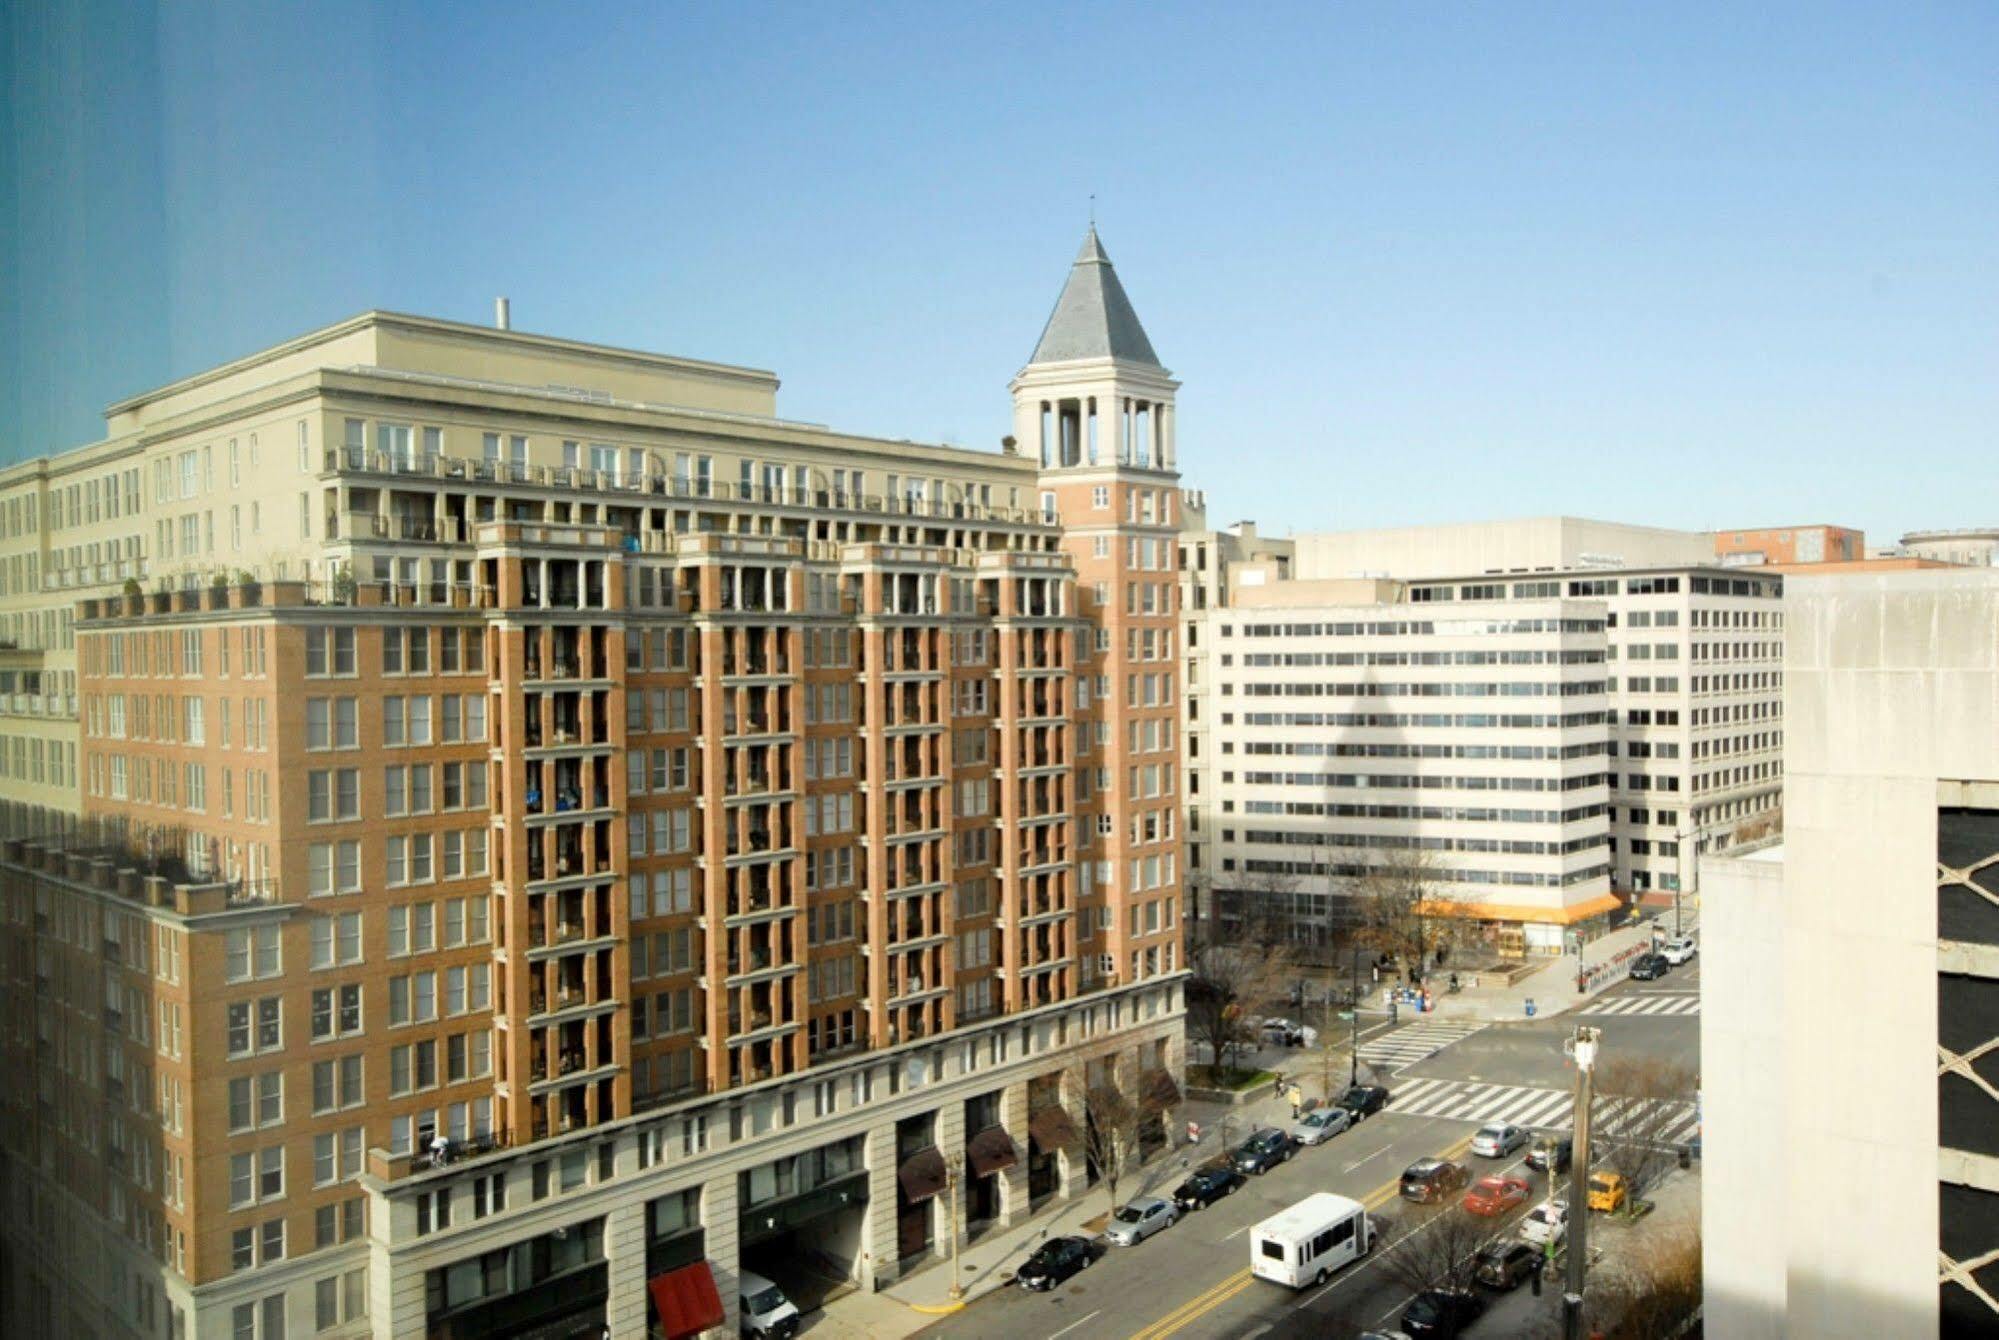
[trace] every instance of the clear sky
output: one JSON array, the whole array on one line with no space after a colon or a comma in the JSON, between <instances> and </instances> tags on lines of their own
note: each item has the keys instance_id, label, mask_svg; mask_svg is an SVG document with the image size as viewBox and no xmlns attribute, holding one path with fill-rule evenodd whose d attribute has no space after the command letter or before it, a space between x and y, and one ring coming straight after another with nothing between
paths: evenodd
<instances>
[{"instance_id":1,"label":"clear sky","mask_svg":"<svg viewBox=\"0 0 1999 1340\"><path fill-rule=\"evenodd\" d=\"M850 430L991 447L1010 426L1006 383L1032 350L1096 200L1101 235L1163 360L1181 379L1181 468L1218 517L1307 529L1566 512L1682 527L1823 522L1863 525L1878 542L1915 527L1999 523L1999 9L1991 3L1166 5L214 5L18 0L0 18L0 460L94 441L110 401L373 306L483 322L505 292L518 328L766 367L782 374L781 412Z\"/></svg>"}]
</instances>

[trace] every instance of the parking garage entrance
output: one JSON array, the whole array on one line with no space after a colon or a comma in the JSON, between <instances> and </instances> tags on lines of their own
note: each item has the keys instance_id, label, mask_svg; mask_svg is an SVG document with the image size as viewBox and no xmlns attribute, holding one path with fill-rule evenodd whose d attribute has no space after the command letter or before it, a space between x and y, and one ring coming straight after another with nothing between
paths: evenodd
<instances>
[{"instance_id":1,"label":"parking garage entrance","mask_svg":"<svg viewBox=\"0 0 1999 1340\"><path fill-rule=\"evenodd\" d=\"M739 1257L742 1268L771 1279L804 1314L851 1289L863 1245L869 1192L863 1138L858 1136L755 1168L739 1177Z\"/></svg>"}]
</instances>

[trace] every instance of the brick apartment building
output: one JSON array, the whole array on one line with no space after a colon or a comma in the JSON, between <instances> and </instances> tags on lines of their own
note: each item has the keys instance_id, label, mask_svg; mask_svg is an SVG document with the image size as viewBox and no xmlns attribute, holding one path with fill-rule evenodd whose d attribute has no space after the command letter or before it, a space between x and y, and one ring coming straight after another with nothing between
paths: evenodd
<instances>
[{"instance_id":1,"label":"brick apartment building","mask_svg":"<svg viewBox=\"0 0 1999 1340\"><path fill-rule=\"evenodd\" d=\"M421 318L373 312L111 407L106 441L0 472L0 593L8 738L0 747L1 1033L15 1083L0 1094L6 1327L23 1334L194 1337L734 1334L736 1272L803 1259L869 1287L1088 1184L1086 1092L1110 1083L1144 1099L1161 1139L1183 1066L1174 391L1092 230L1014 395L1015 432L997 453L868 439L778 419L770 373Z\"/></svg>"}]
</instances>

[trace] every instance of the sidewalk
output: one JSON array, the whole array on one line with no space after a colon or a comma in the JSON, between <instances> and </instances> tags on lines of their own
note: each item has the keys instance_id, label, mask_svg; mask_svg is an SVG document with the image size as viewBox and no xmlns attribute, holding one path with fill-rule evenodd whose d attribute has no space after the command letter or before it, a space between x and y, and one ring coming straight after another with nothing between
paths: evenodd
<instances>
[{"instance_id":1,"label":"sidewalk","mask_svg":"<svg viewBox=\"0 0 1999 1340\"><path fill-rule=\"evenodd\" d=\"M1505 988L1466 987L1454 996L1447 992L1433 997L1434 1007L1429 1013L1402 1012L1403 1019L1412 1022L1425 1019L1477 1019L1493 1023L1528 1019L1525 1007L1530 998L1536 1006L1534 1018L1562 1014L1624 980L1627 962L1614 964L1620 955L1648 944L1656 932L1670 936L1672 925L1671 909L1646 909L1639 917L1585 946L1582 961L1585 970L1605 967L1586 994L1576 992L1577 960L1570 956L1550 957L1540 969ZM1683 917L1683 931L1691 934L1699 930L1696 917Z\"/></svg>"}]
</instances>

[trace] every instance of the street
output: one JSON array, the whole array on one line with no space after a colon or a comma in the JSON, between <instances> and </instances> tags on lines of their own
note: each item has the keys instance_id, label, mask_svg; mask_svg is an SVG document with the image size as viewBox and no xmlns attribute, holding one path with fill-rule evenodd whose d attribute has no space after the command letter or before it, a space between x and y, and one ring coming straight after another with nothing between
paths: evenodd
<instances>
[{"instance_id":1,"label":"street","mask_svg":"<svg viewBox=\"0 0 1999 1340\"><path fill-rule=\"evenodd\" d=\"M1395 1192L1402 1169L1420 1157L1439 1154L1468 1162L1474 1177L1502 1170L1525 1175L1535 1191L1516 1216L1547 1195L1548 1177L1524 1169L1518 1160L1464 1159L1463 1148L1474 1128L1489 1118L1565 1129L1572 1076L1560 1046L1578 1022L1603 1029L1604 1057L1640 1056L1698 1068L1698 959L1656 982L1623 982L1568 1015L1478 1026L1398 1072L1378 1071L1377 1080L1410 1097L1319 1147L1300 1149L1291 1161L1135 1248L1114 1249L1085 1272L1046 1295L1002 1288L926 1329L927 1337L1035 1337L1041 1340L1229 1340L1253 1337L1353 1336L1369 1328L1392 1329L1411 1292L1386 1269L1411 1221ZM1247 1232L1254 1223L1322 1189L1360 1199L1380 1220L1375 1252L1323 1285L1297 1292L1250 1277ZM1534 1300L1526 1286L1498 1298L1467 1336L1521 1336L1543 1331L1559 1310L1559 1287ZM1120 1198L1170 1192L1184 1175L1181 1159L1166 1159L1120 1192ZM1316 1057L1294 1054L1293 1074L1315 1075ZM1676 1129L1691 1134L1694 1118L1689 1110ZM1626 1228L1606 1225L1598 1235L1607 1240ZM1545 1121L1525 1121L1515 1112L1549 1114Z\"/></svg>"}]
</instances>

